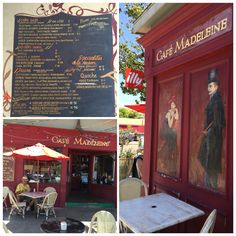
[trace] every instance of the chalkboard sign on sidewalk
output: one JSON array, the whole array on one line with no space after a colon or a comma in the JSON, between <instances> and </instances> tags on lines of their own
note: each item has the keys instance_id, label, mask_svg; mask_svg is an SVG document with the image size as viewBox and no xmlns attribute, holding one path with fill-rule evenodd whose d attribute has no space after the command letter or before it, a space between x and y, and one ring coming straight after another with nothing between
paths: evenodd
<instances>
[{"instance_id":1,"label":"chalkboard sign on sidewalk","mask_svg":"<svg viewBox=\"0 0 236 236\"><path fill-rule=\"evenodd\" d=\"M14 52L15 54L13 64L12 93L12 103L11 116L15 117L20 116L39 116L62 117L114 117L115 111L114 78L112 60L113 47L112 46L112 16L108 14L92 16L74 16L63 13L47 17L34 17L15 15Z\"/></svg>"},{"instance_id":2,"label":"chalkboard sign on sidewalk","mask_svg":"<svg viewBox=\"0 0 236 236\"><path fill-rule=\"evenodd\" d=\"M3 157L3 181L12 181L10 182L14 181L15 171L15 159L12 157Z\"/></svg>"}]
</instances>

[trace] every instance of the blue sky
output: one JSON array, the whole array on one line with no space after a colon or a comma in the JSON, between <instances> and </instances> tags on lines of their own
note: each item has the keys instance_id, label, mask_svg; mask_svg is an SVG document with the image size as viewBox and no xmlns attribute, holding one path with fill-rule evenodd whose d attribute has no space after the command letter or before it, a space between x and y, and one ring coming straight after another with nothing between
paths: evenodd
<instances>
[{"instance_id":1,"label":"blue sky","mask_svg":"<svg viewBox=\"0 0 236 236\"><path fill-rule=\"evenodd\" d=\"M124 33L124 36L121 36L119 39L122 44L125 40L129 42L135 41L135 39L136 35L130 33L128 29L126 28L126 24L128 21L128 17L122 12L120 12L119 16L120 26L121 28L121 23L123 23L122 25L122 29ZM120 82L124 81L123 76L122 74L119 74L119 86L118 90L119 96L119 107L121 107L125 105L135 104L135 99L136 101L139 97L138 96L128 95L123 93L120 87ZM118 6L122 9L124 9L124 3L123 5L122 3Z\"/></svg>"}]
</instances>

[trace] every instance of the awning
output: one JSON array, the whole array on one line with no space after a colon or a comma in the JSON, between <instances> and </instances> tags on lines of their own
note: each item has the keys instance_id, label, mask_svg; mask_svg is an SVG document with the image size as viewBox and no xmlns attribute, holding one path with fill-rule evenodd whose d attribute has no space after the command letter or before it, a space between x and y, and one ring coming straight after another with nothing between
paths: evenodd
<instances>
[{"instance_id":1,"label":"awning","mask_svg":"<svg viewBox=\"0 0 236 236\"><path fill-rule=\"evenodd\" d=\"M140 134L144 134L144 126L129 125L120 125L120 130L131 130L136 133Z\"/></svg>"},{"instance_id":2,"label":"awning","mask_svg":"<svg viewBox=\"0 0 236 236\"><path fill-rule=\"evenodd\" d=\"M145 112L145 104L136 104L132 105L125 105L125 107L129 108L136 111L144 114Z\"/></svg>"}]
</instances>

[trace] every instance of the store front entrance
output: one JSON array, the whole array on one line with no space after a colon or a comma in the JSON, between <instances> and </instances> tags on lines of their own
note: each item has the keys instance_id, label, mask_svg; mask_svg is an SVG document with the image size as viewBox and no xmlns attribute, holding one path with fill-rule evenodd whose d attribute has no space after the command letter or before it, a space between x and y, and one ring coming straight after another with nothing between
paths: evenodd
<instances>
[{"instance_id":1,"label":"store front entrance","mask_svg":"<svg viewBox=\"0 0 236 236\"><path fill-rule=\"evenodd\" d=\"M95 205L102 206L103 204L107 204L112 207L111 202L108 196L112 193L109 192L113 189L114 181L114 167L115 169L113 154L99 154L88 152L82 152L78 150L70 150L69 156L71 157L70 170L70 185L67 200L67 206L82 206Z\"/></svg>"},{"instance_id":2,"label":"store front entrance","mask_svg":"<svg viewBox=\"0 0 236 236\"><path fill-rule=\"evenodd\" d=\"M71 151L71 184L70 193L68 197L68 202L77 203L85 203L90 201L91 197L89 191L89 184L90 174L89 172L91 164L92 158L91 154L87 153L82 153L75 151Z\"/></svg>"},{"instance_id":3,"label":"store front entrance","mask_svg":"<svg viewBox=\"0 0 236 236\"><path fill-rule=\"evenodd\" d=\"M79 154L73 153L72 155L72 159L71 178L71 190L73 191L86 192L88 191L89 175L89 161L90 155L86 154Z\"/></svg>"}]
</instances>

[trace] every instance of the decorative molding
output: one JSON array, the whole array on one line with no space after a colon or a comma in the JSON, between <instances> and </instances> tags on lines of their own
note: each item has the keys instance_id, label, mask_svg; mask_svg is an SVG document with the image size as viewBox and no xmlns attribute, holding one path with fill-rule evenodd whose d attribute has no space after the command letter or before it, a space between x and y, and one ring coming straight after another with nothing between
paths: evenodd
<instances>
[{"instance_id":1,"label":"decorative molding","mask_svg":"<svg viewBox=\"0 0 236 236\"><path fill-rule=\"evenodd\" d=\"M117 22L115 18L115 15L117 15L116 3L108 3L107 7L103 8L100 8L100 10L94 10L86 8L82 8L82 7L78 5L74 5L67 8L67 10L63 3L53 3L51 4L40 4L40 5L36 10L36 15L41 16L49 16L57 14L62 12L66 14L78 16L82 16L87 12L89 12L97 14L111 14L112 16L112 29L114 38L113 47L113 48L117 46ZM112 60L114 70L115 69L114 62L115 58L117 54L117 48L113 53Z\"/></svg>"},{"instance_id":2,"label":"decorative molding","mask_svg":"<svg viewBox=\"0 0 236 236\"><path fill-rule=\"evenodd\" d=\"M11 70L10 68L6 73L6 71L7 65L9 61L11 58L12 57L16 55L16 54L9 50L5 51L9 54L5 62L4 61L3 74L3 109L5 112L9 112L11 108L11 97L7 91L6 90L6 82L9 77L10 76L12 71Z\"/></svg>"}]
</instances>

